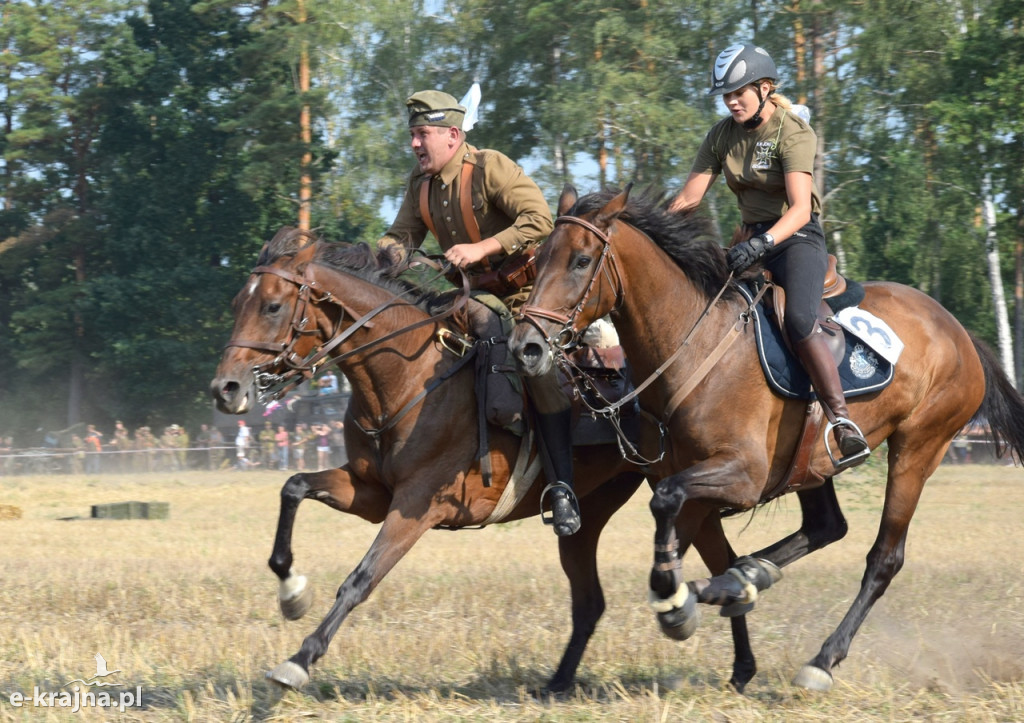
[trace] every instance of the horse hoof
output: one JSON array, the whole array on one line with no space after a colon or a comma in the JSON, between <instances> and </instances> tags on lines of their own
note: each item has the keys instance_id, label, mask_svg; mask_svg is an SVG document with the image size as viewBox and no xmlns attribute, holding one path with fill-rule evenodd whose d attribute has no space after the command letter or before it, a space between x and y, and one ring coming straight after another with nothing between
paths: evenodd
<instances>
[{"instance_id":1,"label":"horse hoof","mask_svg":"<svg viewBox=\"0 0 1024 723\"><path fill-rule=\"evenodd\" d=\"M812 665L808 664L803 666L792 681L793 685L807 690L823 692L829 692L833 685L833 677L829 672Z\"/></svg>"},{"instance_id":2,"label":"horse hoof","mask_svg":"<svg viewBox=\"0 0 1024 723\"><path fill-rule=\"evenodd\" d=\"M312 588L308 584L307 577L300 575L291 575L281 582L279 588L279 603L282 614L288 620L297 620L301 618L308 612L312 605L313 597Z\"/></svg>"},{"instance_id":3,"label":"horse hoof","mask_svg":"<svg viewBox=\"0 0 1024 723\"><path fill-rule=\"evenodd\" d=\"M309 674L299 665L289 660L280 664L266 674L267 678L281 687L296 690L300 689L309 682Z\"/></svg>"},{"instance_id":4,"label":"horse hoof","mask_svg":"<svg viewBox=\"0 0 1024 723\"><path fill-rule=\"evenodd\" d=\"M700 611L697 605L697 597L684 585L680 589L676 597L668 601L651 601L652 606L656 610L658 622L663 634L672 639L679 641L687 640L695 633L700 623ZM687 593L686 599L679 604L676 599L683 590ZM671 602L673 606L669 609L661 609Z\"/></svg>"}]
</instances>

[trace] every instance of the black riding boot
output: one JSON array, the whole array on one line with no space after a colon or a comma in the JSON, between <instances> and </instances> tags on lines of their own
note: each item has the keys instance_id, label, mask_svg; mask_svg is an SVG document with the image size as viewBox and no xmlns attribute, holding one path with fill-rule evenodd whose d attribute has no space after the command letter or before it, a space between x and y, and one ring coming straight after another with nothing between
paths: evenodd
<instances>
[{"instance_id":1,"label":"black riding boot","mask_svg":"<svg viewBox=\"0 0 1024 723\"><path fill-rule=\"evenodd\" d=\"M833 428L833 432L841 457L835 461L837 471L857 465L866 460L870 453L869 445L859 429L850 419L835 360L825 338L816 328L815 332L795 344L795 351L809 376L815 391Z\"/></svg>"},{"instance_id":2,"label":"black riding boot","mask_svg":"<svg viewBox=\"0 0 1024 723\"><path fill-rule=\"evenodd\" d=\"M571 535L578 531L581 525L580 513L577 499L573 491L573 468L571 426L571 408L557 412L542 414L536 414L538 442L546 475L551 482L546 486L541 495L541 517L545 524L553 525L555 533L560 537ZM551 517L544 517L544 508L545 498L550 499Z\"/></svg>"}]
</instances>

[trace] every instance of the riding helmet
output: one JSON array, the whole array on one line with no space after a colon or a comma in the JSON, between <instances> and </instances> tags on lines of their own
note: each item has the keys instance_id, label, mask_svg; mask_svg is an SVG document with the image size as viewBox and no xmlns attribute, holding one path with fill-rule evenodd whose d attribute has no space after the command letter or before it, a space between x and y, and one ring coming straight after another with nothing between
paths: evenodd
<instances>
[{"instance_id":1,"label":"riding helmet","mask_svg":"<svg viewBox=\"0 0 1024 723\"><path fill-rule=\"evenodd\" d=\"M768 53L761 47L751 44L733 44L720 53L713 66L711 76L711 85L708 95L713 96L729 93L762 79L767 78L774 82L777 78L777 70L774 62Z\"/></svg>"}]
</instances>

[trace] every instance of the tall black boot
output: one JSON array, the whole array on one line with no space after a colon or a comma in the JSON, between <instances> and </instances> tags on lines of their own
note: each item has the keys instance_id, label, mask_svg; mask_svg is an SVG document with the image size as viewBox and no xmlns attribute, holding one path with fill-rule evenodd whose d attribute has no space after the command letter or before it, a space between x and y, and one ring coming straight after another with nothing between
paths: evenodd
<instances>
[{"instance_id":1,"label":"tall black boot","mask_svg":"<svg viewBox=\"0 0 1024 723\"><path fill-rule=\"evenodd\" d=\"M833 433L841 456L835 462L837 471L857 465L866 460L870 453L869 445L860 430L850 419L835 360L826 340L816 327L815 332L795 344L795 351L810 379L828 420L832 426Z\"/></svg>"},{"instance_id":2,"label":"tall black boot","mask_svg":"<svg viewBox=\"0 0 1024 723\"><path fill-rule=\"evenodd\" d=\"M578 531L581 525L581 518L577 499L573 491L573 467L571 425L571 408L552 413L537 413L535 417L537 423L538 443L547 478L551 481L541 493L541 515L543 523L554 526L555 534L561 537L571 535ZM551 517L544 517L544 507L545 497L550 499Z\"/></svg>"}]
</instances>

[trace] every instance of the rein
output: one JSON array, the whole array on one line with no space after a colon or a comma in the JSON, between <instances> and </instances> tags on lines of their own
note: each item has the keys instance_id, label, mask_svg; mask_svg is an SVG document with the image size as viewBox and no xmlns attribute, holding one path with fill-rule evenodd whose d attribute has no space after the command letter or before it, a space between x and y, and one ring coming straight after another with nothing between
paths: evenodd
<instances>
[{"instance_id":1,"label":"rein","mask_svg":"<svg viewBox=\"0 0 1024 723\"><path fill-rule=\"evenodd\" d=\"M524 306L518 318L528 320L543 334L537 319L546 319L562 323L564 327L554 336L546 339L556 358L556 362L565 369L574 368L576 373L566 374L577 388L577 393L590 411L607 419L617 431L620 447L626 459L638 464L651 464L660 461L664 455L664 443L657 459L651 460L642 457L621 430L619 422L620 410L638 398L640 394L658 379L685 351L696 332L732 282L734 276L731 271L719 291L706 305L676 350L640 384L617 401L600 408L592 407L580 391L575 380L587 374L574 366L564 351L582 333L575 329L575 321L588 301L607 258L617 281L614 311L620 306L624 298L622 278L611 249L611 240L609 234L588 221L576 216L560 216L554 224L572 224L580 226L595 235L604 244L589 284L569 316L533 305ZM766 292L769 284L765 284L739 314L735 323L678 390L673 395L664 409L658 422L662 441L666 433L665 426L681 403L707 375L742 333L749 322L755 307ZM559 343L568 332L567 343ZM632 227L645 236L642 230Z\"/></svg>"},{"instance_id":2,"label":"rein","mask_svg":"<svg viewBox=\"0 0 1024 723\"><path fill-rule=\"evenodd\" d=\"M397 294L360 317L313 278L310 264L302 275L270 266L258 266L250 272L255 275L267 273L274 274L298 286L298 294L290 326L292 333L286 342L267 342L232 339L224 346L249 348L277 354L272 360L253 367L258 397L261 403L280 398L287 391L315 374L319 369L366 350L422 326L436 323L453 315L465 306L469 298L469 279L462 273L463 291L447 310L393 331L325 361L327 355L363 327L373 328L373 318L402 300L406 293ZM298 359L294 347L303 336L315 334L324 339L324 334L319 328L307 329L309 318L306 314L307 307L325 302L335 304L343 311L337 325L341 325L346 313L355 321L344 332L335 332L305 358ZM396 415L378 434L391 427L430 391L439 385L451 375L446 374L419 394ZM431 259L424 258L414 263L428 266L443 275L441 265ZM282 363L288 368L282 374L275 374L271 370ZM465 363L461 361L455 365L455 371ZM313 291L321 293L319 297L312 297Z\"/></svg>"}]
</instances>

